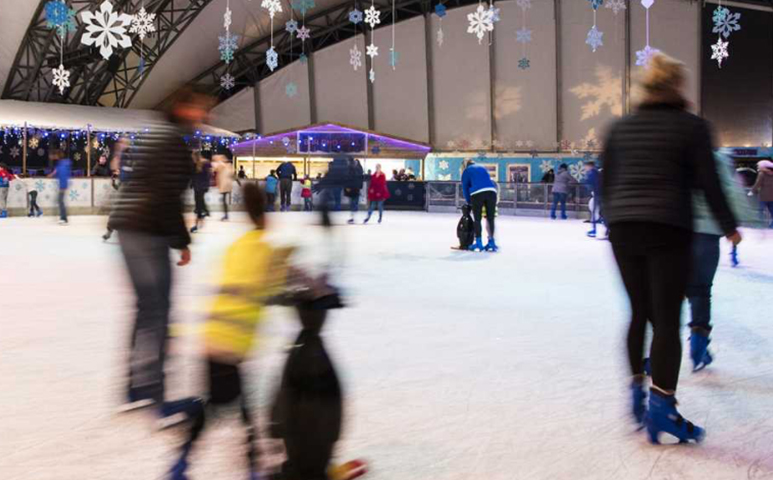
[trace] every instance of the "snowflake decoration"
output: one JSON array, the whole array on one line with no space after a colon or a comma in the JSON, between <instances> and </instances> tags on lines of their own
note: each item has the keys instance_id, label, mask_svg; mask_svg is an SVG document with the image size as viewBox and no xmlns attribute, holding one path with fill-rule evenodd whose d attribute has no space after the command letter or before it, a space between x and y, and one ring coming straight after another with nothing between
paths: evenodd
<instances>
[{"instance_id":1,"label":"snowflake decoration","mask_svg":"<svg viewBox=\"0 0 773 480\"><path fill-rule=\"evenodd\" d=\"M528 58L524 57L518 61L518 68L524 70L529 69L530 67L530 61Z\"/></svg>"},{"instance_id":2,"label":"snowflake decoration","mask_svg":"<svg viewBox=\"0 0 773 480\"><path fill-rule=\"evenodd\" d=\"M489 8L489 11L491 15L492 19L493 22L496 23L500 21L500 8L495 8L492 4Z\"/></svg>"},{"instance_id":3,"label":"snowflake decoration","mask_svg":"<svg viewBox=\"0 0 773 480\"><path fill-rule=\"evenodd\" d=\"M45 154L45 150L43 148L39 148L38 150L37 148L36 154L41 157L43 157Z\"/></svg>"},{"instance_id":4,"label":"snowflake decoration","mask_svg":"<svg viewBox=\"0 0 773 480\"><path fill-rule=\"evenodd\" d=\"M571 150L572 146L572 142L568 140L561 140L559 143L559 147L561 151L567 151Z\"/></svg>"},{"instance_id":5,"label":"snowflake decoration","mask_svg":"<svg viewBox=\"0 0 773 480\"><path fill-rule=\"evenodd\" d=\"M725 21L726 16L730 13L729 9L724 7L720 6L714 10L712 20L715 25L720 24Z\"/></svg>"},{"instance_id":6,"label":"snowflake decoration","mask_svg":"<svg viewBox=\"0 0 773 480\"><path fill-rule=\"evenodd\" d=\"M612 115L617 116L622 116L622 95L621 91L622 79L622 75L616 76L612 69L603 67L599 67L596 71L596 82L592 83L584 83L570 89L570 92L574 94L578 99L589 99L589 101L582 106L582 114L580 120L586 120L599 115L603 107L607 107Z\"/></svg>"},{"instance_id":7,"label":"snowflake decoration","mask_svg":"<svg viewBox=\"0 0 773 480\"><path fill-rule=\"evenodd\" d=\"M76 152L73 156L73 159L76 161L74 162L78 162L82 159L82 155L80 152Z\"/></svg>"},{"instance_id":8,"label":"snowflake decoration","mask_svg":"<svg viewBox=\"0 0 773 480\"><path fill-rule=\"evenodd\" d=\"M378 47L372 43L371 44L367 46L366 53L366 55L372 58L379 55L378 54Z\"/></svg>"},{"instance_id":9,"label":"snowflake decoration","mask_svg":"<svg viewBox=\"0 0 773 480\"><path fill-rule=\"evenodd\" d=\"M292 35L293 34L297 32L298 28L298 23L296 20L292 19L288 21L287 21L285 25L285 30Z\"/></svg>"},{"instance_id":10,"label":"snowflake decoration","mask_svg":"<svg viewBox=\"0 0 773 480\"><path fill-rule=\"evenodd\" d=\"M369 25L374 30L375 26L381 23L380 16L381 12L374 7L376 6L372 6L365 11L365 23Z\"/></svg>"},{"instance_id":11,"label":"snowflake decoration","mask_svg":"<svg viewBox=\"0 0 773 480\"><path fill-rule=\"evenodd\" d=\"M399 60L399 52L393 49L390 49L390 58L389 63L393 70L395 69Z\"/></svg>"},{"instance_id":12,"label":"snowflake decoration","mask_svg":"<svg viewBox=\"0 0 773 480\"><path fill-rule=\"evenodd\" d=\"M588 0L590 3L593 10L597 10L603 5L604 1L605 0Z\"/></svg>"},{"instance_id":13,"label":"snowflake decoration","mask_svg":"<svg viewBox=\"0 0 773 480\"><path fill-rule=\"evenodd\" d=\"M282 144L286 147L288 147L290 144L290 138L288 137L283 137L281 140Z\"/></svg>"},{"instance_id":14,"label":"snowflake decoration","mask_svg":"<svg viewBox=\"0 0 773 480\"><path fill-rule=\"evenodd\" d=\"M587 140L586 145L587 149L590 150L594 150L596 147L596 140L592 138L591 138Z\"/></svg>"},{"instance_id":15,"label":"snowflake decoration","mask_svg":"<svg viewBox=\"0 0 773 480\"><path fill-rule=\"evenodd\" d=\"M222 89L227 90L234 88L235 84L235 78L231 75L228 73L224 74L226 75L221 76L220 81L220 85Z\"/></svg>"},{"instance_id":16,"label":"snowflake decoration","mask_svg":"<svg viewBox=\"0 0 773 480\"><path fill-rule=\"evenodd\" d=\"M517 148L522 148L524 146L524 142L520 140L519 140L515 142L516 149Z\"/></svg>"},{"instance_id":17,"label":"snowflake decoration","mask_svg":"<svg viewBox=\"0 0 773 480\"><path fill-rule=\"evenodd\" d=\"M113 11L113 6L109 0L105 0L101 5L99 11L95 13L88 11L81 13L81 18L86 27L85 31L81 38L81 43L88 46L99 45L102 57L107 60L113 54L114 48L118 47L127 48L131 48L131 38L126 35L127 28L132 22L133 17L130 15L117 13Z\"/></svg>"},{"instance_id":18,"label":"snowflake decoration","mask_svg":"<svg viewBox=\"0 0 773 480\"><path fill-rule=\"evenodd\" d=\"M531 8L532 6L531 0L517 0L517 6L521 8L524 11Z\"/></svg>"},{"instance_id":19,"label":"snowflake decoration","mask_svg":"<svg viewBox=\"0 0 773 480\"><path fill-rule=\"evenodd\" d=\"M653 56L661 52L657 49L655 49L648 45L646 45L643 50L636 51L637 60L635 64L638 66L642 66L647 67L649 63Z\"/></svg>"},{"instance_id":20,"label":"snowflake decoration","mask_svg":"<svg viewBox=\"0 0 773 480\"><path fill-rule=\"evenodd\" d=\"M303 53L299 56L299 60L302 65L303 65L307 64L308 60L308 58L305 53Z\"/></svg>"},{"instance_id":21,"label":"snowflake decoration","mask_svg":"<svg viewBox=\"0 0 773 480\"><path fill-rule=\"evenodd\" d=\"M447 13L447 9L445 5L443 4L437 4L435 7L434 11L437 16L441 18L445 17Z\"/></svg>"},{"instance_id":22,"label":"snowflake decoration","mask_svg":"<svg viewBox=\"0 0 773 480\"><path fill-rule=\"evenodd\" d=\"M270 18L273 19L277 13L282 13L282 8L281 4L279 0L263 0L261 4L262 7L268 10Z\"/></svg>"},{"instance_id":23,"label":"snowflake decoration","mask_svg":"<svg viewBox=\"0 0 773 480\"><path fill-rule=\"evenodd\" d=\"M202 146L202 150L207 151L213 150L212 149L212 143L208 142L204 142Z\"/></svg>"},{"instance_id":24,"label":"snowflake decoration","mask_svg":"<svg viewBox=\"0 0 773 480\"><path fill-rule=\"evenodd\" d=\"M729 57L728 47L730 42L723 42L720 36L718 39L716 44L711 45L712 53L711 60L717 60L720 69L724 59Z\"/></svg>"},{"instance_id":25,"label":"snowflake decoration","mask_svg":"<svg viewBox=\"0 0 773 480\"><path fill-rule=\"evenodd\" d=\"M533 148L534 146L534 142L530 140L529 140L525 142L525 146L528 148Z\"/></svg>"},{"instance_id":26,"label":"snowflake decoration","mask_svg":"<svg viewBox=\"0 0 773 480\"><path fill-rule=\"evenodd\" d=\"M78 200L80 196L80 192L79 191L75 189L71 189L69 192L70 201L74 201Z\"/></svg>"},{"instance_id":27,"label":"snowflake decoration","mask_svg":"<svg viewBox=\"0 0 773 480\"><path fill-rule=\"evenodd\" d=\"M516 31L516 42L524 44L532 42L532 30L528 29L524 27L524 28L520 29Z\"/></svg>"},{"instance_id":28,"label":"snowflake decoration","mask_svg":"<svg viewBox=\"0 0 773 480\"><path fill-rule=\"evenodd\" d=\"M154 13L148 14L143 6L138 13L132 16L131 27L129 31L131 33L139 34L140 40L144 40L145 36L146 36L157 31L154 23L156 16Z\"/></svg>"},{"instance_id":29,"label":"snowflake decoration","mask_svg":"<svg viewBox=\"0 0 773 480\"><path fill-rule=\"evenodd\" d=\"M98 138L95 138L92 143L92 147L95 149L101 148L100 147L100 143Z\"/></svg>"},{"instance_id":30,"label":"snowflake decoration","mask_svg":"<svg viewBox=\"0 0 773 480\"><path fill-rule=\"evenodd\" d=\"M238 43L238 35L232 35L227 32L225 36L218 36L219 41L219 45L218 49L221 54L221 60L227 62L225 63L230 63L234 57L234 53L238 48L237 41Z\"/></svg>"},{"instance_id":31,"label":"snowflake decoration","mask_svg":"<svg viewBox=\"0 0 773 480\"><path fill-rule=\"evenodd\" d=\"M363 12L355 8L355 9L349 12L349 17L348 15L349 20L352 24L356 25L360 24L363 20Z\"/></svg>"},{"instance_id":32,"label":"snowflake decoration","mask_svg":"<svg viewBox=\"0 0 773 480\"><path fill-rule=\"evenodd\" d=\"M296 0L291 3L292 8L299 11L304 17L308 11L312 9L316 6L314 0Z\"/></svg>"},{"instance_id":33,"label":"snowflake decoration","mask_svg":"<svg viewBox=\"0 0 773 480\"><path fill-rule=\"evenodd\" d=\"M356 72L358 68L362 66L362 52L358 48L356 44L350 50L350 64Z\"/></svg>"},{"instance_id":34,"label":"snowflake decoration","mask_svg":"<svg viewBox=\"0 0 773 480\"><path fill-rule=\"evenodd\" d=\"M589 31L585 43L590 46L594 54L600 46L603 46L603 32L599 31L595 24Z\"/></svg>"},{"instance_id":35,"label":"snowflake decoration","mask_svg":"<svg viewBox=\"0 0 773 480\"><path fill-rule=\"evenodd\" d=\"M225 12L224 15L224 27L227 31L230 27L232 24L232 11L227 7Z\"/></svg>"},{"instance_id":36,"label":"snowflake decoration","mask_svg":"<svg viewBox=\"0 0 773 480\"><path fill-rule=\"evenodd\" d=\"M65 89L70 86L70 72L64 68L63 64L60 64L58 68L52 70L53 78L52 84L59 88L60 94L64 94Z\"/></svg>"},{"instance_id":37,"label":"snowflake decoration","mask_svg":"<svg viewBox=\"0 0 773 480\"><path fill-rule=\"evenodd\" d=\"M575 178L576 181L580 182L584 179L585 173L582 162L578 162L571 165L569 169L570 175Z\"/></svg>"},{"instance_id":38,"label":"snowflake decoration","mask_svg":"<svg viewBox=\"0 0 773 480\"><path fill-rule=\"evenodd\" d=\"M302 26L302 27L298 29L297 34L298 39L299 39L303 42L304 42L310 38L310 29L305 26Z\"/></svg>"},{"instance_id":39,"label":"snowflake decoration","mask_svg":"<svg viewBox=\"0 0 773 480\"><path fill-rule=\"evenodd\" d=\"M372 83L376 82L375 81L375 71L372 67L369 72L369 81Z\"/></svg>"},{"instance_id":40,"label":"snowflake decoration","mask_svg":"<svg viewBox=\"0 0 773 480\"><path fill-rule=\"evenodd\" d=\"M63 37L68 31L73 32L77 30L74 17L76 13L74 9L70 9L63 1L57 0L51 0L46 5L46 14L47 26L50 28L56 28L58 36Z\"/></svg>"},{"instance_id":41,"label":"snowflake decoration","mask_svg":"<svg viewBox=\"0 0 773 480\"><path fill-rule=\"evenodd\" d=\"M713 33L717 33L721 35L726 39L729 37L732 32L742 30L739 22L741 15L740 13L730 13L728 10L722 17L719 22L715 22L715 25L712 30Z\"/></svg>"},{"instance_id":42,"label":"snowflake decoration","mask_svg":"<svg viewBox=\"0 0 773 480\"><path fill-rule=\"evenodd\" d=\"M605 8L613 10L614 15L616 15L620 12L626 10L625 0L607 0L606 5L605 3Z\"/></svg>"},{"instance_id":43,"label":"snowflake decoration","mask_svg":"<svg viewBox=\"0 0 773 480\"><path fill-rule=\"evenodd\" d=\"M443 47L442 46L444 42L444 33L442 29L443 28L439 28L436 35L436 41L439 47Z\"/></svg>"},{"instance_id":44,"label":"snowflake decoration","mask_svg":"<svg viewBox=\"0 0 773 480\"><path fill-rule=\"evenodd\" d=\"M44 181L42 180L38 180L35 184L35 189L39 191L41 191L45 190L46 185Z\"/></svg>"},{"instance_id":45,"label":"snowflake decoration","mask_svg":"<svg viewBox=\"0 0 773 480\"><path fill-rule=\"evenodd\" d=\"M456 148L456 142L452 140L451 140L447 142L447 147L452 150Z\"/></svg>"},{"instance_id":46,"label":"snowflake decoration","mask_svg":"<svg viewBox=\"0 0 773 480\"><path fill-rule=\"evenodd\" d=\"M267 50L266 55L266 64L272 72L277 68L278 64L278 54L273 46Z\"/></svg>"},{"instance_id":47,"label":"snowflake decoration","mask_svg":"<svg viewBox=\"0 0 773 480\"><path fill-rule=\"evenodd\" d=\"M291 82L286 85L285 91L286 95L288 98L292 98L298 95L298 89L297 85L293 82Z\"/></svg>"},{"instance_id":48,"label":"snowflake decoration","mask_svg":"<svg viewBox=\"0 0 773 480\"><path fill-rule=\"evenodd\" d=\"M448 170L449 166L449 164L447 161L443 160L441 160L438 165L440 170ZM451 144L455 143L451 141L450 143L449 141L449 147L453 148Z\"/></svg>"},{"instance_id":49,"label":"snowflake decoration","mask_svg":"<svg viewBox=\"0 0 773 480\"><path fill-rule=\"evenodd\" d=\"M486 9L483 5L479 5L475 12L468 14L467 16L469 24L467 32L476 35L480 44L487 32L491 32L494 28L492 15L490 10Z\"/></svg>"},{"instance_id":50,"label":"snowflake decoration","mask_svg":"<svg viewBox=\"0 0 773 480\"><path fill-rule=\"evenodd\" d=\"M29 148L33 149L37 149L39 145L40 142L38 137L35 136L35 137L30 138L29 142L28 143Z\"/></svg>"},{"instance_id":51,"label":"snowflake decoration","mask_svg":"<svg viewBox=\"0 0 773 480\"><path fill-rule=\"evenodd\" d=\"M553 163L552 161L548 160L543 160L540 165L540 169L543 174L547 173L549 171L554 168Z\"/></svg>"}]
</instances>

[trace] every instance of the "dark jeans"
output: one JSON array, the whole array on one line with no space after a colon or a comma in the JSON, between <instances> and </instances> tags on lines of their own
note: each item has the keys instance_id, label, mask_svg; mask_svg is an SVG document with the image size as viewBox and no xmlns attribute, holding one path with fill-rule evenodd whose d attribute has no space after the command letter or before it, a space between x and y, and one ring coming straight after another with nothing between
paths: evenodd
<instances>
[{"instance_id":1,"label":"dark jeans","mask_svg":"<svg viewBox=\"0 0 773 480\"><path fill-rule=\"evenodd\" d=\"M37 199L38 193L37 191L33 191L29 193L30 203L30 211L29 213L31 217L37 213L41 212L41 209L37 203Z\"/></svg>"},{"instance_id":2,"label":"dark jeans","mask_svg":"<svg viewBox=\"0 0 773 480\"><path fill-rule=\"evenodd\" d=\"M486 210L487 230L489 238L494 238L495 228L495 220L497 200L497 196L496 192L490 191L486 191L471 195L471 203L474 220L476 239L482 237L482 211L485 205Z\"/></svg>"},{"instance_id":3,"label":"dark jeans","mask_svg":"<svg viewBox=\"0 0 773 480\"><path fill-rule=\"evenodd\" d=\"M67 215L67 211L66 207L65 198L67 191L67 189L60 189L58 195L58 202L60 214L60 220L66 222L68 221Z\"/></svg>"},{"instance_id":4,"label":"dark jeans","mask_svg":"<svg viewBox=\"0 0 773 480\"><path fill-rule=\"evenodd\" d=\"M280 181L280 204L283 209L289 209L291 202L291 196L293 183L292 179L282 178Z\"/></svg>"},{"instance_id":5,"label":"dark jeans","mask_svg":"<svg viewBox=\"0 0 773 480\"><path fill-rule=\"evenodd\" d=\"M568 195L567 193L561 193L553 192L553 201L551 211L551 218L556 219L556 210L559 202L561 206L561 215L562 219L567 219L566 210L566 206Z\"/></svg>"},{"instance_id":6,"label":"dark jeans","mask_svg":"<svg viewBox=\"0 0 773 480\"><path fill-rule=\"evenodd\" d=\"M230 199L231 193L229 192L225 192L227 193L221 193L222 202L224 211L224 218L228 218L229 211L228 208L228 203Z\"/></svg>"},{"instance_id":7,"label":"dark jeans","mask_svg":"<svg viewBox=\"0 0 773 480\"><path fill-rule=\"evenodd\" d=\"M164 397L164 365L168 335L172 271L168 241L164 238L137 232L120 231L119 242L136 295L136 315L130 342L129 373L128 385L129 397L133 399L150 398L162 403Z\"/></svg>"},{"instance_id":8,"label":"dark jeans","mask_svg":"<svg viewBox=\"0 0 773 480\"><path fill-rule=\"evenodd\" d=\"M691 307L691 321L689 325L692 329L698 327L710 332L712 328L711 323L711 292L720 257L720 236L707 234L695 233L693 237L692 258L692 267L686 294Z\"/></svg>"},{"instance_id":9,"label":"dark jeans","mask_svg":"<svg viewBox=\"0 0 773 480\"><path fill-rule=\"evenodd\" d=\"M370 219L371 215L377 206L379 213L379 220L380 222L383 216L384 206L384 201L382 200L380 201L370 201L369 204L367 219Z\"/></svg>"},{"instance_id":10,"label":"dark jeans","mask_svg":"<svg viewBox=\"0 0 773 480\"><path fill-rule=\"evenodd\" d=\"M350 212L353 214L359 211L359 201L360 197L358 194L355 198L355 196L349 196L350 208Z\"/></svg>"},{"instance_id":11,"label":"dark jeans","mask_svg":"<svg viewBox=\"0 0 773 480\"><path fill-rule=\"evenodd\" d=\"M631 304L632 316L627 341L630 368L634 375L643 375L643 363L647 322L651 323L653 330L651 360L653 385L668 391L675 390L678 382L681 354L680 323L682 303L686 293L689 276L692 233L680 228L659 224L643 222L616 223L610 230L610 239L617 264Z\"/></svg>"},{"instance_id":12,"label":"dark jeans","mask_svg":"<svg viewBox=\"0 0 773 480\"><path fill-rule=\"evenodd\" d=\"M313 202L311 197L307 197L309 198L304 198L304 211L306 211L311 212L313 209Z\"/></svg>"},{"instance_id":13,"label":"dark jeans","mask_svg":"<svg viewBox=\"0 0 773 480\"><path fill-rule=\"evenodd\" d=\"M343 188L335 187L330 189L332 197L333 204L333 208L336 212L341 210Z\"/></svg>"},{"instance_id":14,"label":"dark jeans","mask_svg":"<svg viewBox=\"0 0 773 480\"><path fill-rule=\"evenodd\" d=\"M275 211L276 193L268 193L267 191L266 195L267 199L267 211Z\"/></svg>"},{"instance_id":15,"label":"dark jeans","mask_svg":"<svg viewBox=\"0 0 773 480\"><path fill-rule=\"evenodd\" d=\"M591 212L591 217L592 229L595 233L596 229L596 224L599 223L600 218L601 206L601 196L599 192L593 192L593 208Z\"/></svg>"},{"instance_id":16,"label":"dark jeans","mask_svg":"<svg viewBox=\"0 0 773 480\"><path fill-rule=\"evenodd\" d=\"M198 219L203 219L209 212L206 203L205 198L206 190L194 189L195 208L195 212Z\"/></svg>"}]
</instances>

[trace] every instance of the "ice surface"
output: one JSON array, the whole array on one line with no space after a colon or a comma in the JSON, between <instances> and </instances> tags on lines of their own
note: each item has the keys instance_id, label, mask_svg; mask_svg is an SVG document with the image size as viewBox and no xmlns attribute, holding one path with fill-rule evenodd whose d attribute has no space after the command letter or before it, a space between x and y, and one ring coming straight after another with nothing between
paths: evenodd
<instances>
[{"instance_id":1,"label":"ice surface","mask_svg":"<svg viewBox=\"0 0 773 480\"><path fill-rule=\"evenodd\" d=\"M773 479L773 384L771 292L773 285L772 236L750 231L740 249L741 268L731 270L725 244L715 290L715 364L700 374L691 374L685 351L679 395L683 415L708 429L706 444L696 447L652 447L627 421L627 377L623 352L627 307L607 242L588 239L582 222L498 217L500 254L477 254L452 251L457 215L386 212L384 225L343 226L336 232L346 244L344 280L353 307L333 313L327 332L328 345L345 383L347 422L339 459L364 458L371 462L373 480L566 479ZM35 480L161 479L169 464L181 431L156 432L149 412L117 415L132 299L116 244L100 241L105 217L73 217L69 227L57 227L51 218L0 220L0 479ZM200 392L200 368L196 328L223 248L247 227L244 216L227 223L211 221L195 239L192 266L175 269L175 338L169 363L170 397ZM277 381L287 344L297 330L289 310L274 308L262 329L263 342L249 366L252 402L264 413ZM191 479L244 479L243 434L236 420L222 419L207 431L194 457ZM320 242L307 214L272 215L278 239L315 245ZM320 247L306 257L320 261Z\"/></svg>"}]
</instances>

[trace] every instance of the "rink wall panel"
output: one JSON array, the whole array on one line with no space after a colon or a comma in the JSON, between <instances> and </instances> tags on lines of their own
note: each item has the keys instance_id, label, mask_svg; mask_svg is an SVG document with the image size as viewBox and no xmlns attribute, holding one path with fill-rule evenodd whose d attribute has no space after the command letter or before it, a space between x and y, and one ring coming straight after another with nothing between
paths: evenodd
<instances>
[{"instance_id":1,"label":"rink wall panel","mask_svg":"<svg viewBox=\"0 0 773 480\"><path fill-rule=\"evenodd\" d=\"M365 67L365 44L362 36L357 36L357 40L359 49L363 52L363 68L354 71L349 63L350 57L350 50L353 44L353 39L326 48L314 54L313 63L317 123L335 122L359 128L368 129L367 73ZM380 46L379 53L387 58L389 52L385 42ZM379 34L386 40L385 30L381 30ZM273 131L267 129L266 133Z\"/></svg>"},{"instance_id":2,"label":"rink wall panel","mask_svg":"<svg viewBox=\"0 0 773 480\"><path fill-rule=\"evenodd\" d=\"M308 69L308 65L300 62L295 62L259 83L258 102L260 108L260 133L263 134L286 130L311 124L311 116ZM287 86L293 82L297 88L297 95L291 97L287 95Z\"/></svg>"},{"instance_id":3,"label":"rink wall panel","mask_svg":"<svg viewBox=\"0 0 773 480\"><path fill-rule=\"evenodd\" d=\"M254 88L250 87L242 90L218 105L210 112L209 124L221 128L234 132L249 131L254 130L256 126L255 122L256 118L255 113Z\"/></svg>"},{"instance_id":4,"label":"rink wall panel","mask_svg":"<svg viewBox=\"0 0 773 480\"><path fill-rule=\"evenodd\" d=\"M519 175L518 182L540 182L544 174L551 168L557 171L559 165L566 163L570 172L579 182L583 179L582 170L584 157L566 156L541 156L536 158L520 156L507 156L495 154L486 154L466 155L462 153L450 153L446 154L430 154L425 161L425 181L461 181L464 160L471 159L493 171L497 182L515 182L514 175Z\"/></svg>"}]
</instances>

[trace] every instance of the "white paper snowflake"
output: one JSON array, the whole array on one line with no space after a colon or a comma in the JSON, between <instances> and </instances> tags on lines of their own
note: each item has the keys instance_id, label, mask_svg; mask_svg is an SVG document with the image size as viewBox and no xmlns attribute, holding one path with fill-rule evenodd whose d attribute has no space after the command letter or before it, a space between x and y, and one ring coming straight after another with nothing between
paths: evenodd
<instances>
[{"instance_id":1,"label":"white paper snowflake","mask_svg":"<svg viewBox=\"0 0 773 480\"><path fill-rule=\"evenodd\" d=\"M228 6L224 14L224 27L227 31L230 27L232 24L232 12Z\"/></svg>"},{"instance_id":2,"label":"white paper snowflake","mask_svg":"<svg viewBox=\"0 0 773 480\"><path fill-rule=\"evenodd\" d=\"M70 72L64 68L63 64L60 64L60 66L52 71L54 77L52 82L55 86L59 88L59 92L63 95L66 88L70 87Z\"/></svg>"},{"instance_id":3,"label":"white paper snowflake","mask_svg":"<svg viewBox=\"0 0 773 480\"><path fill-rule=\"evenodd\" d=\"M444 42L444 33L441 26L441 28L439 28L436 34L436 41L439 47L443 47L442 46Z\"/></svg>"},{"instance_id":4,"label":"white paper snowflake","mask_svg":"<svg viewBox=\"0 0 773 480\"><path fill-rule=\"evenodd\" d=\"M468 14L467 16L469 24L467 32L476 35L480 44L487 32L491 32L494 28L492 15L490 10L486 9L483 5L479 5L475 12Z\"/></svg>"},{"instance_id":5,"label":"white paper snowflake","mask_svg":"<svg viewBox=\"0 0 773 480\"><path fill-rule=\"evenodd\" d=\"M380 24L380 16L381 12L374 7L376 6L372 6L365 11L365 23L369 25L373 29L376 25Z\"/></svg>"},{"instance_id":6,"label":"white paper snowflake","mask_svg":"<svg viewBox=\"0 0 773 480\"><path fill-rule=\"evenodd\" d=\"M33 149L37 149L39 145L40 139L36 136L31 138L30 139L28 143L29 148Z\"/></svg>"},{"instance_id":7,"label":"white paper snowflake","mask_svg":"<svg viewBox=\"0 0 773 480\"><path fill-rule=\"evenodd\" d=\"M139 11L139 12L132 17L130 33L138 34L141 40L151 33L156 32L156 28L154 22L156 18L156 14L152 13L148 14L143 6Z\"/></svg>"},{"instance_id":8,"label":"white paper snowflake","mask_svg":"<svg viewBox=\"0 0 773 480\"><path fill-rule=\"evenodd\" d=\"M108 59L113 54L114 48L118 47L127 48L131 47L131 38L126 35L127 28L132 22L132 16L130 15L113 12L113 4L108 0L106 0L101 4L99 12L94 12L86 11L81 13L82 22L86 25L86 29L81 38L81 43L88 46L95 45L99 45L100 49L100 53L104 59Z\"/></svg>"},{"instance_id":9,"label":"white paper snowflake","mask_svg":"<svg viewBox=\"0 0 773 480\"><path fill-rule=\"evenodd\" d=\"M278 64L278 54L273 46L267 50L266 55L266 64L271 71L273 71L277 68Z\"/></svg>"},{"instance_id":10,"label":"white paper snowflake","mask_svg":"<svg viewBox=\"0 0 773 480\"><path fill-rule=\"evenodd\" d=\"M712 53L711 60L717 60L720 69L724 59L729 57L729 53L728 49L729 45L729 42L723 42L720 36L718 39L716 44L711 45Z\"/></svg>"},{"instance_id":11,"label":"white paper snowflake","mask_svg":"<svg viewBox=\"0 0 773 480\"><path fill-rule=\"evenodd\" d=\"M441 160L438 165L440 170L448 170L449 166L449 165L448 161L444 160ZM452 140L450 143L449 141L449 147L452 148L454 147L450 144L453 144Z\"/></svg>"},{"instance_id":12,"label":"white paper snowflake","mask_svg":"<svg viewBox=\"0 0 773 480\"><path fill-rule=\"evenodd\" d=\"M269 11L269 16L273 19L277 13L281 13L283 11L281 5L280 0L262 0L261 6Z\"/></svg>"},{"instance_id":13,"label":"white paper snowflake","mask_svg":"<svg viewBox=\"0 0 773 480\"><path fill-rule=\"evenodd\" d=\"M375 81L375 72L373 68L371 68L369 74L369 79L371 83L374 83Z\"/></svg>"},{"instance_id":14,"label":"white paper snowflake","mask_svg":"<svg viewBox=\"0 0 773 480\"><path fill-rule=\"evenodd\" d=\"M524 27L524 28L520 29L516 31L516 42L524 44L532 42L532 30L528 29Z\"/></svg>"},{"instance_id":15,"label":"white paper snowflake","mask_svg":"<svg viewBox=\"0 0 773 480\"><path fill-rule=\"evenodd\" d=\"M367 46L366 55L372 58L379 55L378 54L378 47L372 43L371 44Z\"/></svg>"},{"instance_id":16,"label":"white paper snowflake","mask_svg":"<svg viewBox=\"0 0 773 480\"><path fill-rule=\"evenodd\" d=\"M362 53L356 44L350 50L350 64L356 72L358 68L362 66Z\"/></svg>"},{"instance_id":17,"label":"white paper snowflake","mask_svg":"<svg viewBox=\"0 0 773 480\"><path fill-rule=\"evenodd\" d=\"M522 148L524 146L524 142L520 140L519 140L515 142L516 149L517 148Z\"/></svg>"},{"instance_id":18,"label":"white paper snowflake","mask_svg":"<svg viewBox=\"0 0 773 480\"><path fill-rule=\"evenodd\" d=\"M593 52L596 52L599 47L603 45L603 32L599 31L595 25L589 30L585 43L590 46Z\"/></svg>"},{"instance_id":19,"label":"white paper snowflake","mask_svg":"<svg viewBox=\"0 0 773 480\"><path fill-rule=\"evenodd\" d=\"M524 11L531 8L532 7L531 0L517 0L517 5Z\"/></svg>"},{"instance_id":20,"label":"white paper snowflake","mask_svg":"<svg viewBox=\"0 0 773 480\"><path fill-rule=\"evenodd\" d=\"M711 32L721 34L726 40L732 32L742 30L739 22L741 15L740 13L730 13L728 10L716 23Z\"/></svg>"},{"instance_id":21,"label":"white paper snowflake","mask_svg":"<svg viewBox=\"0 0 773 480\"><path fill-rule=\"evenodd\" d=\"M305 26L302 26L302 27L298 29L297 36L302 42L304 42L310 38L310 29Z\"/></svg>"},{"instance_id":22,"label":"white paper snowflake","mask_svg":"<svg viewBox=\"0 0 773 480\"><path fill-rule=\"evenodd\" d=\"M298 89L297 85L293 82L291 82L286 85L285 91L286 95L288 98L292 98L298 95Z\"/></svg>"},{"instance_id":23,"label":"white paper snowflake","mask_svg":"<svg viewBox=\"0 0 773 480\"><path fill-rule=\"evenodd\" d=\"M221 88L228 90L232 89L235 85L235 78L231 75L228 73L224 74L226 75L221 76L220 81Z\"/></svg>"},{"instance_id":24,"label":"white paper snowflake","mask_svg":"<svg viewBox=\"0 0 773 480\"><path fill-rule=\"evenodd\" d=\"M655 49L648 45L646 45L643 50L636 51L637 60L635 64L638 66L642 66L647 67L649 63L653 56L661 52L657 49Z\"/></svg>"},{"instance_id":25,"label":"white paper snowflake","mask_svg":"<svg viewBox=\"0 0 773 480\"><path fill-rule=\"evenodd\" d=\"M297 21L293 19L286 22L285 26L285 30L292 35L293 34L297 32L299 26Z\"/></svg>"},{"instance_id":26,"label":"white paper snowflake","mask_svg":"<svg viewBox=\"0 0 773 480\"><path fill-rule=\"evenodd\" d=\"M12 147L11 147L9 151L10 156L15 159L16 158L20 155L20 149L16 146Z\"/></svg>"},{"instance_id":27,"label":"white paper snowflake","mask_svg":"<svg viewBox=\"0 0 773 480\"><path fill-rule=\"evenodd\" d=\"M238 35L233 35L228 32L227 31L225 36L218 36L219 41L219 45L218 49L221 54L221 60L225 61L226 63L230 63L234 57L234 53L238 48Z\"/></svg>"},{"instance_id":28,"label":"white paper snowflake","mask_svg":"<svg viewBox=\"0 0 773 480\"><path fill-rule=\"evenodd\" d=\"M605 8L613 10L614 15L616 15L620 12L626 10L625 0L607 0Z\"/></svg>"},{"instance_id":29,"label":"white paper snowflake","mask_svg":"<svg viewBox=\"0 0 773 480\"><path fill-rule=\"evenodd\" d=\"M212 143L210 142L204 142L202 146L202 150L207 151L213 150L212 149Z\"/></svg>"}]
</instances>

